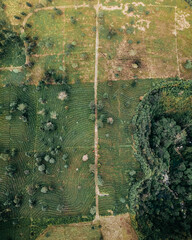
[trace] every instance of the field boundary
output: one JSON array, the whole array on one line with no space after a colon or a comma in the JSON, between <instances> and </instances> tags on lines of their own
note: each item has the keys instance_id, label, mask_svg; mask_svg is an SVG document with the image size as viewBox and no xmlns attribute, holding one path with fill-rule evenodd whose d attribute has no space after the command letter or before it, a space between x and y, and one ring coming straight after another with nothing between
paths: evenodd
<instances>
[{"instance_id":1,"label":"field boundary","mask_svg":"<svg viewBox=\"0 0 192 240\"><path fill-rule=\"evenodd\" d=\"M97 91L98 83L98 69L99 51L99 24L98 20L99 8L99 0L97 6L95 6L96 12L96 32L95 51L95 69L94 88L94 95L95 109L95 136L94 141L95 159L95 181L96 207L96 213L95 220L99 219L99 197L100 191L99 193L98 178L98 124L97 119L98 121L97 110L97 95L98 89Z\"/></svg>"},{"instance_id":2,"label":"field boundary","mask_svg":"<svg viewBox=\"0 0 192 240\"><path fill-rule=\"evenodd\" d=\"M177 25L176 24L177 24L176 20L176 16L177 12L176 14L177 8L178 7L175 7L175 35L176 49L176 55L177 61L178 75L179 79L181 77L180 68L180 63L178 51L178 44L177 29Z\"/></svg>"}]
</instances>

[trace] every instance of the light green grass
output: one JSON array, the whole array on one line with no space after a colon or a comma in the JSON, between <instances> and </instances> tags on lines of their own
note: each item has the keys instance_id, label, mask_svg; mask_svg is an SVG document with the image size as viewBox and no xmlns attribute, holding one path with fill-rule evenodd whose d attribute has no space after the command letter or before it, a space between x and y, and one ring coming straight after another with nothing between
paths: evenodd
<instances>
[{"instance_id":1,"label":"light green grass","mask_svg":"<svg viewBox=\"0 0 192 240\"><path fill-rule=\"evenodd\" d=\"M121 3L126 4L141 3L141 2L146 5L150 5L149 4L160 6L160 5L167 6L174 6L172 7L176 6L185 7L187 4L182 0L165 0L162 2L161 2L157 0L142 0L144 1L136 0L132 0L128 2L125 0L120 1L120 0L115 1L111 1L101 0L101 3L105 6L120 6Z\"/></svg>"},{"instance_id":2,"label":"light green grass","mask_svg":"<svg viewBox=\"0 0 192 240\"><path fill-rule=\"evenodd\" d=\"M69 77L73 82L79 79L83 82L94 82L95 53L95 32L92 30L95 25L95 9L91 8L92 9L86 8L80 8L76 10L72 9L65 9L64 29L65 55L64 61L69 74ZM77 43L74 48L68 56L67 52L67 45L73 42ZM76 24L72 24L70 18L73 17L76 19ZM83 59L81 55L84 53L88 54L87 55L87 59ZM73 64L77 64L76 65L75 69Z\"/></svg>"},{"instance_id":3,"label":"light green grass","mask_svg":"<svg viewBox=\"0 0 192 240\"><path fill-rule=\"evenodd\" d=\"M126 79L132 79L136 76L139 78L143 78L158 77L156 78L172 77L176 76L178 72L176 52L176 40L173 33L175 26L175 8L161 7L161 5L157 8L153 6L144 6L139 5L134 7L134 12L128 14L133 14L133 16L123 15L122 10L108 11L103 11L104 16L102 21L100 20L100 42L99 75L99 81ZM106 37L109 29L114 29L117 34L110 39ZM137 59L141 62L141 67L134 68L133 65ZM126 30L128 27L133 29L133 33L127 33ZM121 68L121 72L117 72L119 67Z\"/></svg>"},{"instance_id":4,"label":"light green grass","mask_svg":"<svg viewBox=\"0 0 192 240\"><path fill-rule=\"evenodd\" d=\"M26 82L26 71L24 70L20 71L22 72L16 73L12 71L1 71L0 74L0 86L2 86L6 84L12 84L16 86L25 82Z\"/></svg>"},{"instance_id":5,"label":"light green grass","mask_svg":"<svg viewBox=\"0 0 192 240\"><path fill-rule=\"evenodd\" d=\"M63 53L63 49L64 21L64 13L60 16L56 15L55 11L53 10L43 10L33 14L29 19L27 23L31 24L32 28L25 27L25 31L28 35L32 37L37 36L38 38L37 44L38 44L36 52L38 54L54 54ZM50 42L54 46L49 47L44 45L46 42Z\"/></svg>"},{"instance_id":6,"label":"light green grass","mask_svg":"<svg viewBox=\"0 0 192 240\"><path fill-rule=\"evenodd\" d=\"M88 240L99 240L101 236L100 230L98 226L96 226L89 224L80 224L82 225L70 226L71 225L65 226L59 226L56 228L52 227L48 228L44 234L37 239L40 240L46 240L50 238L52 238L56 240L58 240L62 238L64 240L72 240L76 239L79 240L83 239Z\"/></svg>"}]
</instances>

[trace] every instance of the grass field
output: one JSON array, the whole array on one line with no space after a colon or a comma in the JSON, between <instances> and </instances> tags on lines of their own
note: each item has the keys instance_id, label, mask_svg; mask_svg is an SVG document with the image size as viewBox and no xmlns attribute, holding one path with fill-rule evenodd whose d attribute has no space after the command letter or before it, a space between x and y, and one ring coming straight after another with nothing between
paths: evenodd
<instances>
[{"instance_id":1,"label":"grass field","mask_svg":"<svg viewBox=\"0 0 192 240\"><path fill-rule=\"evenodd\" d=\"M139 78L158 78L173 77L179 74L177 66L176 41L173 32L175 28L175 8L170 8L147 6L135 6L133 12L127 13L123 10L119 10L109 11L105 10L102 12L103 16L101 19L101 24L100 55L100 81L111 80L123 80L132 79L136 76ZM109 31L114 30L114 35L109 40ZM162 20L166 18L166 22Z\"/></svg>"},{"instance_id":2,"label":"grass field","mask_svg":"<svg viewBox=\"0 0 192 240\"><path fill-rule=\"evenodd\" d=\"M139 171L139 166L133 154L134 152L132 148L132 139L131 120L134 115L136 107L139 102L139 97L142 96L150 90L155 82L159 82L161 80L153 80L138 80L135 87L131 86L132 82L130 81L123 81L113 82L111 87L106 83L99 83L99 100L102 100L104 104L104 111L100 114L105 114L106 118L111 116L114 120L113 126L104 122L104 128L99 128L99 156L100 154L99 162L101 165L99 169L99 174L103 181L103 185L99 188L101 194L110 194L106 196L100 196L99 200L100 212L103 215L110 214L111 209L115 213L126 212L127 210L126 206L128 198L127 191L130 177L129 172L132 170ZM108 93L108 99L103 98L104 93Z\"/></svg>"},{"instance_id":3,"label":"grass field","mask_svg":"<svg viewBox=\"0 0 192 240\"><path fill-rule=\"evenodd\" d=\"M26 28L26 32L28 36L38 37L36 52L32 58L36 63L38 60L38 68L41 64L41 69L51 67L58 70L60 66L64 66L69 76L71 82L79 81L86 82L93 82L94 78L95 50L95 32L92 30L95 26L95 10L87 8L78 8L75 12L73 8L62 9L62 16L57 16L54 10L47 11L42 10L32 15L28 21L32 26L32 28ZM75 23L71 23L71 17L74 19ZM36 73L36 67L32 73ZM55 58L57 60L51 60Z\"/></svg>"},{"instance_id":4,"label":"grass field","mask_svg":"<svg viewBox=\"0 0 192 240\"><path fill-rule=\"evenodd\" d=\"M0 132L1 138L1 153L8 149L16 148L19 152L16 156L7 161L1 161L1 203L6 200L6 191L10 192L13 197L16 193L22 196L22 203L20 208L14 208L10 218L16 219L25 218L30 220L30 218L56 217L63 216L84 215L89 214L90 209L94 201L94 179L89 170L89 164L94 164L93 147L93 124L88 120L89 112L88 106L93 96L93 84L80 84L70 89L70 97L67 103L63 105L57 97L59 93L64 88L61 86L49 86L47 89L37 92L33 86L17 87L11 87L1 88L1 124ZM55 142L51 144L52 147L60 145L61 149L58 155L54 157L57 162L54 164L45 163L48 174L41 174L37 169L33 155L46 152L50 155L49 144L49 140ZM53 120L57 126L57 130L52 134L43 134L39 129L43 120L43 116L41 117L36 113L42 110L42 105L37 101L41 98L46 99L47 103L43 106L49 114L56 110L58 114L57 120ZM4 118L10 114L9 104L20 99L28 105L28 124L22 122L19 118L19 112L15 113L10 121ZM27 194L26 187L37 184L40 186L50 186L51 190L45 195L41 193L39 188L32 197ZM5 167L9 164L15 165L18 170L13 179L6 177L4 173ZM66 169L62 157L64 153L68 154L69 167ZM29 198L33 198L37 203L34 208L30 209L28 203ZM87 153L89 157L88 162L83 163L81 157ZM59 204L64 205L64 209L59 213L56 209ZM25 155L26 152L32 153L31 158ZM46 206L47 211L41 211L42 206ZM29 173L27 175L23 174L26 169ZM61 110L67 106L68 110Z\"/></svg>"},{"instance_id":5,"label":"grass field","mask_svg":"<svg viewBox=\"0 0 192 240\"><path fill-rule=\"evenodd\" d=\"M86 224L80 224L64 226L52 227L50 227L47 229L45 231L37 240L51 239L55 239L57 240L61 239L66 240L71 240L75 239L80 240L84 239L87 240L99 240L101 236L100 229L99 230L98 226L95 226L89 223L84 223ZM93 227L94 229L91 228Z\"/></svg>"},{"instance_id":6,"label":"grass field","mask_svg":"<svg viewBox=\"0 0 192 240\"><path fill-rule=\"evenodd\" d=\"M129 214L120 214L122 215L114 216L110 216L100 217L100 221L97 223L87 222L89 223L80 223L67 225L51 226L46 229L45 230L37 239L38 240L53 239L60 240L62 237L62 240L75 240L73 239L82 240L82 239L89 240L100 240L103 236L103 239L108 240L120 240L129 239L136 240L137 238L136 234L132 228L131 225L131 220Z\"/></svg>"}]
</instances>

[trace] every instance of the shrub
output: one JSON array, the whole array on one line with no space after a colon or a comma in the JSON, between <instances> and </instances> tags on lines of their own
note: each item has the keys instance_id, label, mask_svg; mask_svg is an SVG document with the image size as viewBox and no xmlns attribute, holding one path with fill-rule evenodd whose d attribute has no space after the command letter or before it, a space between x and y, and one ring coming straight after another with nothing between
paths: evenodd
<instances>
[{"instance_id":1,"label":"shrub","mask_svg":"<svg viewBox=\"0 0 192 240\"><path fill-rule=\"evenodd\" d=\"M54 8L55 11L57 15L62 15L63 14L62 10L58 9L59 8Z\"/></svg>"},{"instance_id":2,"label":"shrub","mask_svg":"<svg viewBox=\"0 0 192 240\"><path fill-rule=\"evenodd\" d=\"M104 99L108 99L109 95L108 97L108 93L104 93L103 96Z\"/></svg>"},{"instance_id":3,"label":"shrub","mask_svg":"<svg viewBox=\"0 0 192 240\"><path fill-rule=\"evenodd\" d=\"M118 33L113 29L111 29L108 31L107 38L110 39L116 35Z\"/></svg>"},{"instance_id":4,"label":"shrub","mask_svg":"<svg viewBox=\"0 0 192 240\"><path fill-rule=\"evenodd\" d=\"M129 13L134 11L134 6L130 4L128 8L128 11Z\"/></svg>"},{"instance_id":5,"label":"shrub","mask_svg":"<svg viewBox=\"0 0 192 240\"><path fill-rule=\"evenodd\" d=\"M41 192L45 194L46 193L48 192L48 188L45 186L41 188Z\"/></svg>"},{"instance_id":6,"label":"shrub","mask_svg":"<svg viewBox=\"0 0 192 240\"><path fill-rule=\"evenodd\" d=\"M28 7L32 7L32 4L28 2L26 2L26 4Z\"/></svg>"},{"instance_id":7,"label":"shrub","mask_svg":"<svg viewBox=\"0 0 192 240\"><path fill-rule=\"evenodd\" d=\"M97 106L98 111L101 111L104 107L104 106L101 100L99 100Z\"/></svg>"},{"instance_id":8,"label":"shrub","mask_svg":"<svg viewBox=\"0 0 192 240\"><path fill-rule=\"evenodd\" d=\"M134 29L131 25L130 27L127 27L126 32L128 34L133 34L134 33Z\"/></svg>"},{"instance_id":9,"label":"shrub","mask_svg":"<svg viewBox=\"0 0 192 240\"><path fill-rule=\"evenodd\" d=\"M76 19L72 16L71 15L70 20L72 24L76 24L77 23Z\"/></svg>"},{"instance_id":10,"label":"shrub","mask_svg":"<svg viewBox=\"0 0 192 240\"><path fill-rule=\"evenodd\" d=\"M95 121L95 114L90 114L89 119L89 120L94 121Z\"/></svg>"},{"instance_id":11,"label":"shrub","mask_svg":"<svg viewBox=\"0 0 192 240\"><path fill-rule=\"evenodd\" d=\"M21 18L21 17L15 15L14 18L18 20L22 19Z\"/></svg>"},{"instance_id":12,"label":"shrub","mask_svg":"<svg viewBox=\"0 0 192 240\"><path fill-rule=\"evenodd\" d=\"M95 104L94 100L90 102L89 107L93 112L95 109Z\"/></svg>"},{"instance_id":13,"label":"shrub","mask_svg":"<svg viewBox=\"0 0 192 240\"><path fill-rule=\"evenodd\" d=\"M191 60L187 60L185 64L184 65L185 68L188 69L192 69L192 61Z\"/></svg>"},{"instance_id":14,"label":"shrub","mask_svg":"<svg viewBox=\"0 0 192 240\"><path fill-rule=\"evenodd\" d=\"M38 169L40 172L44 172L45 170L45 165L43 164L39 166Z\"/></svg>"}]
</instances>

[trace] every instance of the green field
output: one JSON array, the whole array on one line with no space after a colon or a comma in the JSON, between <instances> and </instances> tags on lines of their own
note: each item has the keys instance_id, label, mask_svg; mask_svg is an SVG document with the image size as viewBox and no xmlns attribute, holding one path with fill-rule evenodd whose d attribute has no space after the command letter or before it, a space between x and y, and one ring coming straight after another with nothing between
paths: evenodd
<instances>
[{"instance_id":1,"label":"green field","mask_svg":"<svg viewBox=\"0 0 192 240\"><path fill-rule=\"evenodd\" d=\"M129 174L131 170L140 171L140 167L134 156L134 152L132 146L132 136L133 132L131 126L131 121L135 113L136 108L139 102L139 98L153 88L154 84L162 80L153 80L147 79L145 80L138 80L135 86L133 86L133 81L123 81L113 82L111 87L106 83L99 83L99 100L102 100L104 104L104 110L100 113L105 115L105 118L112 117L114 121L113 125L107 124L105 120L103 128L99 128L99 156L100 154L99 163L102 165L99 169L99 174L103 181L103 186L100 187L100 193L110 194L107 196L101 196L99 199L100 212L104 215L109 214L108 210L112 210L115 213L127 212L126 204L128 204L128 188L130 181L130 176ZM104 93L108 93L108 99L103 98Z\"/></svg>"},{"instance_id":2,"label":"green field","mask_svg":"<svg viewBox=\"0 0 192 240\"><path fill-rule=\"evenodd\" d=\"M1 160L1 202L5 202L7 199L6 194L8 191L10 199L17 194L22 195L22 203L19 209L15 208L11 205L12 212L10 218L27 218L29 222L31 218L55 217L62 216L84 215L88 214L91 207L94 202L94 180L89 171L89 164L94 164L93 147L93 124L88 120L89 112L88 106L93 97L93 84L82 84L84 85L70 86L69 100L64 104L57 97L59 92L63 90L64 86L48 86L38 92L35 87L30 86L1 88L1 127L0 131L1 137L1 153L16 148L18 152L15 157L5 161ZM60 145L61 148L55 156L52 155L57 162L53 164L47 163L43 159L41 163L46 164L47 174L43 174L39 172L35 163L35 159L34 154L50 155L50 145L53 149ZM20 114L18 111L12 114L12 119L9 121L5 119L10 113L10 103L21 101L27 104L28 112L28 123L23 123L19 118ZM56 110L58 117L54 122L57 126L57 130L53 133L47 133L43 134L40 130L41 124L51 114L49 113ZM10 164L16 166L17 172L14 176L14 178L6 177L4 173L7 165ZM37 184L40 186L31 197L27 194L26 189L29 186L33 186ZM41 186L50 186L51 190L45 195L40 192ZM38 203L30 210L28 203L30 197ZM62 159L63 154L68 154L68 168L65 168L65 163ZM85 153L89 155L89 161L82 164L82 157ZM44 106L48 115L46 117L38 114ZM59 204L64 205L62 212L56 211ZM46 104L42 105L39 101L40 98L46 99ZM41 210L42 206L46 206L46 211ZM25 156L27 152L31 154L30 157ZM29 172L26 176L24 172L27 170ZM62 110L67 106L69 110Z\"/></svg>"},{"instance_id":3,"label":"green field","mask_svg":"<svg viewBox=\"0 0 192 240\"><path fill-rule=\"evenodd\" d=\"M99 227L89 224L84 223L86 224L82 225L84 224L73 226L59 226L55 228L53 227L48 228L38 239L41 240L54 238L54 239L58 240L62 238L64 240L71 240L75 239L79 240L83 239L88 240L95 240L100 239L101 235ZM94 229L92 228L93 226L94 228Z\"/></svg>"}]
</instances>

